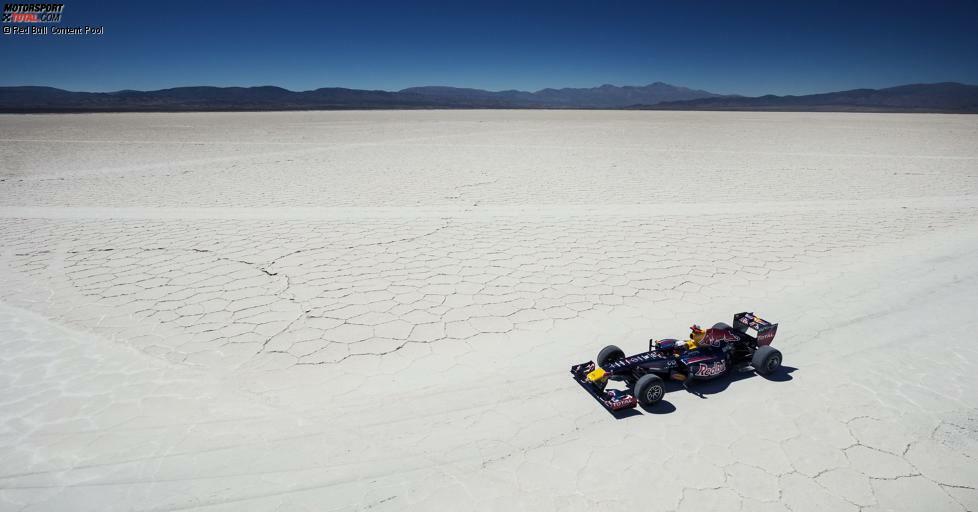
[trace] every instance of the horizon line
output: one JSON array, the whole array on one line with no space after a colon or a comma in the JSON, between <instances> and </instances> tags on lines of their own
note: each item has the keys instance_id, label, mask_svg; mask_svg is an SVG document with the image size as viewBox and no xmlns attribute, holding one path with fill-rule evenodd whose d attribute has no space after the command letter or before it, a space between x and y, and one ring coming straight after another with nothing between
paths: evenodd
<instances>
[{"instance_id":1,"label":"horizon line","mask_svg":"<svg viewBox=\"0 0 978 512\"><path fill-rule=\"evenodd\" d=\"M295 93L312 92L325 89L339 89L376 92L397 93L416 88L437 87L452 89L481 91L494 93L507 92L523 92L533 94L548 90L585 89L596 89L607 86L622 88L629 87L646 87L659 84L692 90L696 90L724 96L760 97L767 96L806 96L829 93L862 90L880 90L906 86L952 84L968 86L978 86L978 85L955 81L921 82L901 83L884 87L862 87L834 90L804 94L778 94L768 93L756 95L749 95L734 93L720 93L704 89L696 88L659 81L655 81L642 85L618 85L607 83L590 87L547 87L531 91L511 88L507 89L483 89L476 87L468 87L449 85L439 85L433 84L412 86L400 89L384 89L362 88L339 86L327 86L310 89L290 89L286 87L271 84L253 85L180 85L155 89L131 89L103 90L99 91L89 90L66 89L51 85L24 84L18 85L0 85L0 89L9 88L49 88L68 92L98 94L110 94L124 92L141 92L145 93L188 88L239 89L273 88Z\"/></svg>"}]
</instances>

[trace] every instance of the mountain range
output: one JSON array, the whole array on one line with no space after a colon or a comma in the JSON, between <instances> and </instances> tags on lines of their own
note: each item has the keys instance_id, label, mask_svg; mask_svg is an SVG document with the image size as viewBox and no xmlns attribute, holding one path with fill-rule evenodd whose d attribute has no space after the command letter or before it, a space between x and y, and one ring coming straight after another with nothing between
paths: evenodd
<instances>
[{"instance_id":1,"label":"mountain range","mask_svg":"<svg viewBox=\"0 0 978 512\"><path fill-rule=\"evenodd\" d=\"M955 83L919 84L880 89L863 89L799 96L767 96L753 97L725 95L656 82L645 86L616 86L608 84L592 88L543 89L533 92L514 90L495 91L439 86L414 87L396 91L323 88L306 91L294 91L272 86L250 87L182 87L150 91L125 90L101 93L68 91L51 87L31 86L0 87L0 112L13 113L51 112L197 111L331 110L344 109L527 108L699 110L748 110L978 113L978 86Z\"/></svg>"},{"instance_id":2,"label":"mountain range","mask_svg":"<svg viewBox=\"0 0 978 512\"><path fill-rule=\"evenodd\" d=\"M908 112L978 113L978 86L949 82L930 84L914 84L881 89L858 89L828 93L799 96L782 96L768 95L757 97L717 96L678 101L667 101L654 104L637 105L630 108L675 110L813 111Z\"/></svg>"},{"instance_id":3,"label":"mountain range","mask_svg":"<svg viewBox=\"0 0 978 512\"><path fill-rule=\"evenodd\" d=\"M622 108L635 105L718 97L721 95L701 90L696 90L659 82L643 86L616 86L607 84L592 88L564 88L558 89L548 88L533 92L509 90L495 92L476 89L431 86L402 89L399 93L420 95L436 101L446 99L461 101L482 101L498 103L504 106L511 106L555 108Z\"/></svg>"}]
</instances>

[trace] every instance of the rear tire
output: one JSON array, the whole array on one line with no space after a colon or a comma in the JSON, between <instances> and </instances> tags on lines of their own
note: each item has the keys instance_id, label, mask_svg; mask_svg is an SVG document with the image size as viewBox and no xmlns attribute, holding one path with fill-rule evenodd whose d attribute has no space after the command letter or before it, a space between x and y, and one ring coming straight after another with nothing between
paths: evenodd
<instances>
[{"instance_id":1,"label":"rear tire","mask_svg":"<svg viewBox=\"0 0 978 512\"><path fill-rule=\"evenodd\" d=\"M596 361L597 365L601 367L608 363L623 359L625 356L624 352L618 347L614 345L608 345L599 352Z\"/></svg>"},{"instance_id":2,"label":"rear tire","mask_svg":"<svg viewBox=\"0 0 978 512\"><path fill-rule=\"evenodd\" d=\"M772 374L780 368L782 361L782 354L778 350L768 346L764 346L757 349L752 357L752 365L757 373L764 376Z\"/></svg>"},{"instance_id":3,"label":"rear tire","mask_svg":"<svg viewBox=\"0 0 978 512\"><path fill-rule=\"evenodd\" d=\"M663 380L659 376L652 374L642 375L634 387L634 392L639 404L645 407L650 407L662 400L665 392L665 388Z\"/></svg>"},{"instance_id":4,"label":"rear tire","mask_svg":"<svg viewBox=\"0 0 978 512\"><path fill-rule=\"evenodd\" d=\"M733 328L729 325L723 322L719 322L713 325L713 329L730 330Z\"/></svg>"}]
</instances>

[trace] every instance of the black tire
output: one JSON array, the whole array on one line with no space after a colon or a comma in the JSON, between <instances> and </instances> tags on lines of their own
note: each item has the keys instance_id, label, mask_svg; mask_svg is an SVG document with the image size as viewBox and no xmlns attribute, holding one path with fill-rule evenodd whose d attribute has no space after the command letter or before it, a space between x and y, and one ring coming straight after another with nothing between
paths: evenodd
<instances>
[{"instance_id":1,"label":"black tire","mask_svg":"<svg viewBox=\"0 0 978 512\"><path fill-rule=\"evenodd\" d=\"M650 407L661 401L665 393L665 388L663 380L658 376L654 374L646 374L639 379L634 387L635 396L639 403L644 407Z\"/></svg>"},{"instance_id":2,"label":"black tire","mask_svg":"<svg viewBox=\"0 0 978 512\"><path fill-rule=\"evenodd\" d=\"M596 360L596 364L601 367L608 363L624 358L625 356L624 352L618 347L614 345L608 345L599 352Z\"/></svg>"},{"instance_id":3,"label":"black tire","mask_svg":"<svg viewBox=\"0 0 978 512\"><path fill-rule=\"evenodd\" d=\"M780 368L782 361L782 354L778 350L768 346L763 346L756 350L752 358L752 365L757 373L761 375L769 375L775 372Z\"/></svg>"},{"instance_id":4,"label":"black tire","mask_svg":"<svg viewBox=\"0 0 978 512\"><path fill-rule=\"evenodd\" d=\"M713 325L713 329L731 330L732 328L731 326L723 322L719 322Z\"/></svg>"}]
</instances>

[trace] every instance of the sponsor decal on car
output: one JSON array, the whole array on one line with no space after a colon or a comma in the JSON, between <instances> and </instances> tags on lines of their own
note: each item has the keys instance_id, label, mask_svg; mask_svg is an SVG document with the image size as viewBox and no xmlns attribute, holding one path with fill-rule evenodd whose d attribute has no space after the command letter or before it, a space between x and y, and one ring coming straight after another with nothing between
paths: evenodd
<instances>
[{"instance_id":1,"label":"sponsor decal on car","mask_svg":"<svg viewBox=\"0 0 978 512\"><path fill-rule=\"evenodd\" d=\"M696 371L695 376L702 377L710 377L722 374L726 369L726 363L722 360L718 360L711 364L700 364Z\"/></svg>"},{"instance_id":2,"label":"sponsor decal on car","mask_svg":"<svg viewBox=\"0 0 978 512\"><path fill-rule=\"evenodd\" d=\"M717 329L710 328L712 329L707 330L703 339L699 344L708 346L717 347L724 345L724 344L738 341L739 339L736 335L727 330Z\"/></svg>"},{"instance_id":3,"label":"sponsor decal on car","mask_svg":"<svg viewBox=\"0 0 978 512\"><path fill-rule=\"evenodd\" d=\"M609 363L605 365L606 368L611 370L623 368L636 364L665 359L666 357L659 353L653 351L651 352L645 352Z\"/></svg>"},{"instance_id":4,"label":"sponsor decal on car","mask_svg":"<svg viewBox=\"0 0 978 512\"><path fill-rule=\"evenodd\" d=\"M757 343L760 345L767 345L771 343L775 335L776 331L772 329L765 332L758 334L757 339Z\"/></svg>"}]
</instances>

